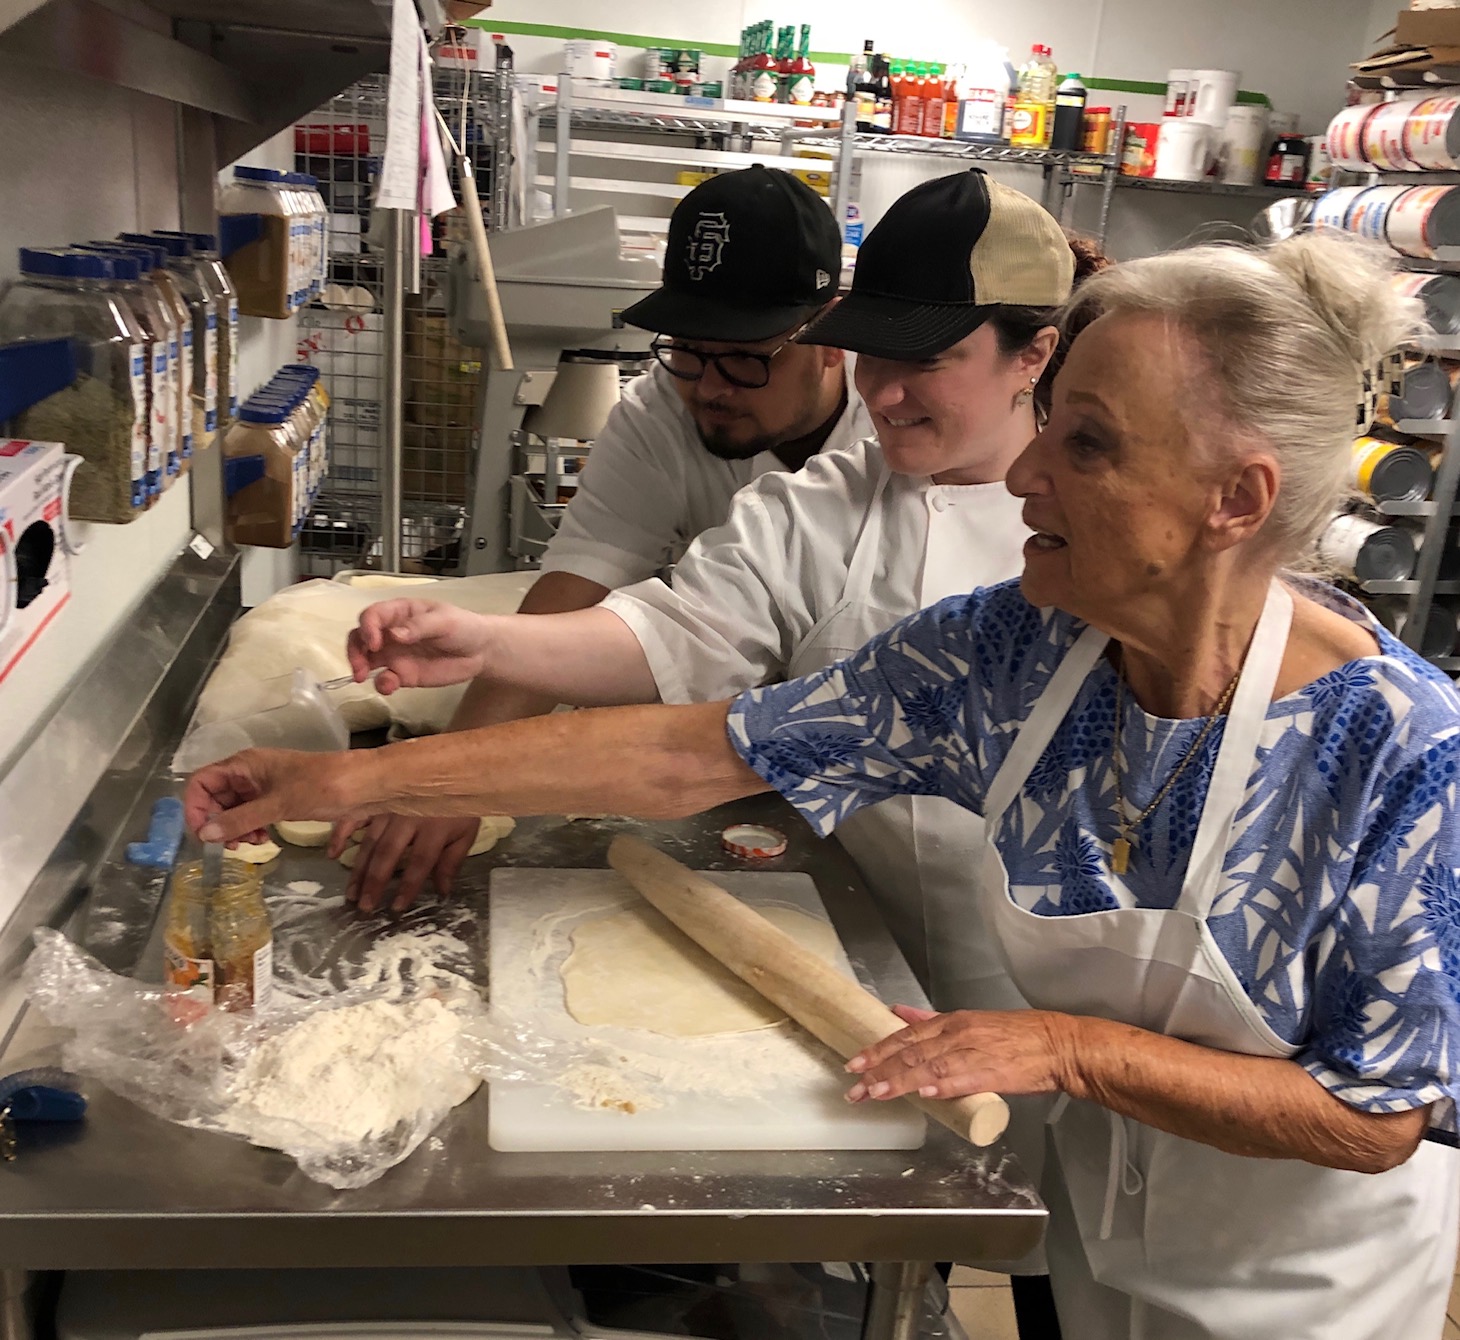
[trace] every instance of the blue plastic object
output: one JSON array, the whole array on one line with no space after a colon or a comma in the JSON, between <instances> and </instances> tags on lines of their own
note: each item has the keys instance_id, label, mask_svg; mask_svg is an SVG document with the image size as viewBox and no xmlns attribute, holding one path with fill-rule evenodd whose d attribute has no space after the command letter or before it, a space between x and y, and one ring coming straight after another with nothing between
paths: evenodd
<instances>
[{"instance_id":1,"label":"blue plastic object","mask_svg":"<svg viewBox=\"0 0 1460 1340\"><path fill-rule=\"evenodd\" d=\"M18 1072L0 1080L0 1109L8 1109L8 1120L15 1122L72 1122L81 1120L86 1112L87 1100L77 1089L78 1078L67 1071L50 1067Z\"/></svg>"},{"instance_id":2,"label":"blue plastic object","mask_svg":"<svg viewBox=\"0 0 1460 1340\"><path fill-rule=\"evenodd\" d=\"M256 213L224 215L219 219L219 251L222 256L226 257L261 238L263 234L263 216Z\"/></svg>"},{"instance_id":3,"label":"blue plastic object","mask_svg":"<svg viewBox=\"0 0 1460 1340\"><path fill-rule=\"evenodd\" d=\"M226 458L224 462L224 481L225 495L230 498L264 477L266 470L265 458L259 454Z\"/></svg>"},{"instance_id":4,"label":"blue plastic object","mask_svg":"<svg viewBox=\"0 0 1460 1340\"><path fill-rule=\"evenodd\" d=\"M77 375L73 347L68 339L51 339L0 345L0 421L7 420L74 383Z\"/></svg>"},{"instance_id":5,"label":"blue plastic object","mask_svg":"<svg viewBox=\"0 0 1460 1340\"><path fill-rule=\"evenodd\" d=\"M174 865L184 830L184 819L182 801L175 797L163 797L154 803L147 841L126 844L126 858L129 863L148 868L170 870Z\"/></svg>"}]
</instances>

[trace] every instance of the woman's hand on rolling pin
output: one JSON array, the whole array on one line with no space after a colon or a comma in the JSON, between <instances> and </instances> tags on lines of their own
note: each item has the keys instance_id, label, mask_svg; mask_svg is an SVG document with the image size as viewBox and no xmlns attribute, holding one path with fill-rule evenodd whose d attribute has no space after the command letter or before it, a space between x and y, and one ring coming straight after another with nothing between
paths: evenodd
<instances>
[{"instance_id":1,"label":"woman's hand on rolling pin","mask_svg":"<svg viewBox=\"0 0 1460 1340\"><path fill-rule=\"evenodd\" d=\"M206 842L266 841L268 824L287 819L332 820L349 816L349 808L343 801L342 772L346 755L270 749L249 749L201 768L187 780L183 802L187 828Z\"/></svg>"},{"instance_id":2,"label":"woman's hand on rolling pin","mask_svg":"<svg viewBox=\"0 0 1460 1340\"><path fill-rule=\"evenodd\" d=\"M403 687L439 687L467 682L481 673L489 626L485 617L442 602L408 598L381 601L366 608L348 638L347 655L358 683L374 669L382 670L374 683L378 692L386 696Z\"/></svg>"},{"instance_id":3,"label":"woman's hand on rolling pin","mask_svg":"<svg viewBox=\"0 0 1460 1340\"><path fill-rule=\"evenodd\" d=\"M860 1077L846 1095L850 1102L887 1099L913 1094L928 1098L951 1098L986 1092L1015 1095L1060 1092L1064 1087L1071 1016L1045 1011L961 1011L941 1013L897 1005L893 1011L909 1025L849 1059L845 1068Z\"/></svg>"}]
</instances>

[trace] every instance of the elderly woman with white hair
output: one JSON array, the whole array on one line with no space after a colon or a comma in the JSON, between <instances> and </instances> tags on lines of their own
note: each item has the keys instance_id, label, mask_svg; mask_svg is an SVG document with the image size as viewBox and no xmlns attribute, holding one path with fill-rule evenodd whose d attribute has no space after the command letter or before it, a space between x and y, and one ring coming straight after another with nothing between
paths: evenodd
<instances>
[{"instance_id":1,"label":"elderly woman with white hair","mask_svg":"<svg viewBox=\"0 0 1460 1340\"><path fill-rule=\"evenodd\" d=\"M613 809L646 816L680 815L768 787L781 791L821 834L861 807L895 794L945 795L987 819L981 878L969 882L1030 1011L901 1012L909 1027L853 1059L852 1102L985 1091L1050 1095L1054 1156L1047 1171L1050 1269L1064 1332L1084 1338L1378 1340L1440 1336L1458 1239L1460 1156L1424 1135L1454 1136L1460 959L1460 700L1451 684L1334 588L1291 575L1340 495L1363 371L1409 332L1412 314L1369 252L1316 236L1258 251L1209 246L1117 267L1086 282L1072 308L1089 318L1057 382L1052 417L1008 475L1032 530L1021 581L952 598L910 617L834 667L716 705L606 709L333 757L253 750L205 769L189 781L187 817L206 839L239 839L278 818Z\"/></svg>"}]
</instances>

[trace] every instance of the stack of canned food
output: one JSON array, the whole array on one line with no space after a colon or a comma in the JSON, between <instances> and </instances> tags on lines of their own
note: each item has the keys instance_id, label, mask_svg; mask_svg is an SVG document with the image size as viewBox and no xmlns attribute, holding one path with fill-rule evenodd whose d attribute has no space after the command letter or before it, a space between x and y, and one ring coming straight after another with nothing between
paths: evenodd
<instances>
[{"instance_id":1,"label":"stack of canned food","mask_svg":"<svg viewBox=\"0 0 1460 1340\"><path fill-rule=\"evenodd\" d=\"M1409 97L1391 102L1348 106L1331 121L1326 139L1334 165L1339 169L1414 173L1457 170L1460 160L1460 90L1448 90L1441 95ZM1314 210L1314 226L1350 231L1386 243L1404 256L1433 260L1441 248L1460 245L1460 193L1453 184L1383 184L1338 187L1320 198Z\"/></svg>"}]
</instances>

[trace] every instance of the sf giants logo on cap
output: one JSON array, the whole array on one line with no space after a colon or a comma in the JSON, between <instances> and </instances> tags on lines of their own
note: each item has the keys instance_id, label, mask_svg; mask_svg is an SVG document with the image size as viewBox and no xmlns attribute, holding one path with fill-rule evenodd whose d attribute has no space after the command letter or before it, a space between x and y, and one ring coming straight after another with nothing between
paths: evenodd
<instances>
[{"instance_id":1,"label":"sf giants logo on cap","mask_svg":"<svg viewBox=\"0 0 1460 1340\"><path fill-rule=\"evenodd\" d=\"M703 279L705 275L717 268L722 260L724 247L728 241L729 229L728 221L722 212L701 214L691 231L687 249L687 263L689 276L696 281Z\"/></svg>"}]
</instances>

